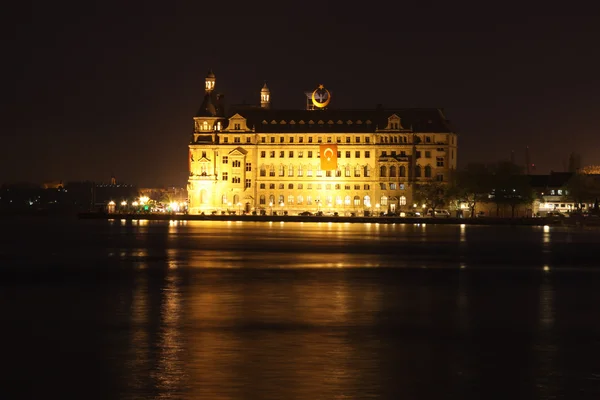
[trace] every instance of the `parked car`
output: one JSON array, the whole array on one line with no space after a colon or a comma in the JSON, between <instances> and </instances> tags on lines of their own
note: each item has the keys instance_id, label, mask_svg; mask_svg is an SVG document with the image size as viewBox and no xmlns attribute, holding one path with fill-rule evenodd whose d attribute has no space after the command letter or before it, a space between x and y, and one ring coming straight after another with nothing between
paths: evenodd
<instances>
[{"instance_id":1,"label":"parked car","mask_svg":"<svg viewBox=\"0 0 600 400\"><path fill-rule=\"evenodd\" d=\"M300 216L310 216L314 215L312 213L308 211L305 211L298 214Z\"/></svg>"}]
</instances>

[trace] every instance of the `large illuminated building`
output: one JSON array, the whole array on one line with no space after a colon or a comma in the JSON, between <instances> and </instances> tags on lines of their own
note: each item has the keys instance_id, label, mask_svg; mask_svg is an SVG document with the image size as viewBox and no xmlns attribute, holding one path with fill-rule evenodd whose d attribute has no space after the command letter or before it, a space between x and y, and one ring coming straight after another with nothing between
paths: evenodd
<instances>
[{"instance_id":1,"label":"large illuminated building","mask_svg":"<svg viewBox=\"0 0 600 400\"><path fill-rule=\"evenodd\" d=\"M279 110L271 107L271 93L266 83L260 91L260 105L232 107L226 111L223 102L223 96L215 92L216 79L211 70L206 78L204 100L194 119L194 128L189 147L189 177L188 186L189 210L191 214L218 212L296 213L306 211L336 212L340 215L362 215L366 212L394 212L412 210L415 185L436 181L446 181L457 162L457 138L442 111L436 108L374 109L334 109L331 94L322 85L306 95L306 109Z\"/></svg>"}]
</instances>

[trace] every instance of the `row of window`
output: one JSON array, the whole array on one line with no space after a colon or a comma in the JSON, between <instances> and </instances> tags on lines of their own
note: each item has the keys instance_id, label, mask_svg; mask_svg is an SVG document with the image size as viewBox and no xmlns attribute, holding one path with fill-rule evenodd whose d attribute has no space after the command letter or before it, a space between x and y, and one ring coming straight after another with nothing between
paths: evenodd
<instances>
[{"instance_id":1,"label":"row of window","mask_svg":"<svg viewBox=\"0 0 600 400\"><path fill-rule=\"evenodd\" d=\"M300 195L296 196L292 195L287 195L287 203L285 195L281 194L277 197L271 193L268 198L268 204L266 195L259 195L259 205L278 206L284 207L285 206L302 205L306 204L308 206L314 205L317 206L325 206L329 207L336 206L360 206L371 207L371 197L367 195L361 198L361 197L357 195L353 196L347 195L343 197L339 196L334 197L330 195L324 196L323 201L320 195L318 195L313 199L311 195L304 196ZM390 199L388 196L381 196L379 204L382 206L388 206ZM405 196L400 196L398 199L398 204L402 206L407 204L407 200ZM228 204L226 195L223 195L223 204Z\"/></svg>"},{"instance_id":2,"label":"row of window","mask_svg":"<svg viewBox=\"0 0 600 400\"><path fill-rule=\"evenodd\" d=\"M444 157L436 157L436 164L439 168L444 166ZM241 161L235 159L232 163L232 167L237 168L241 167ZM222 156L222 164L229 164L229 156ZM288 151L288 158L294 158L295 151ZM304 151L297 151L298 158L304 158ZM361 158L361 151L355 151L354 158ZM424 151L425 158L431 158L431 151ZM251 171L251 163L245 163L246 171ZM276 151L270 151L269 158L275 158ZM279 151L279 158L285 158L285 151ZM313 158L313 151L307 151L307 158ZM351 158L351 151L345 151L345 158ZM370 158L370 151L364 151L364 158ZM406 157L406 151L400 151L399 157ZM381 151L381 157L387 157L387 151ZM266 158L266 151L261 151L261 158ZM398 155L396 151L391 151L391 157L395 157ZM341 159L342 151L337 151L337 157ZM417 158L421 158L421 151L416 151ZM316 158L320 158L320 153L316 151ZM202 152L202 157L206 158L206 152Z\"/></svg>"},{"instance_id":3,"label":"row of window","mask_svg":"<svg viewBox=\"0 0 600 400\"><path fill-rule=\"evenodd\" d=\"M394 166L387 167L382 165L380 168L380 177L407 177L407 170L406 166L402 165L398 167ZM279 177L285 177L287 168L287 177L291 177L295 176L300 177L304 177L304 167L301 165L296 166L290 165L286 168L284 165L279 165ZM418 165L415 168L415 177L421 177L430 178L432 177L432 168L429 164L423 168ZM354 177L371 177L371 167L367 165L365 166L354 166ZM333 171L329 170L325 171L325 177L342 177L342 170L337 170ZM349 165L344 167L344 177L352 177L352 169ZM261 178L267 176L267 166L261 165L259 174ZM306 177L313 177L313 169L312 165L308 165L306 169ZM269 168L269 177L276 177L275 167L272 164ZM323 170L316 169L315 177L323 177ZM438 174L437 181L443 181L443 174ZM296 175L293 174L296 169Z\"/></svg>"},{"instance_id":4,"label":"row of window","mask_svg":"<svg viewBox=\"0 0 600 400\"><path fill-rule=\"evenodd\" d=\"M378 135L376 138L376 143L393 143L404 144L411 143L406 136L384 136ZM333 137L329 136L325 138L318 136L315 142L312 136L309 136L306 143L330 143L334 143ZM267 141L267 137L263 136L260 139L260 143L266 144L268 142L273 144L277 142L275 136L270 136ZM430 144L434 143L432 136L425 136L423 139L423 143ZM238 136L233 136L233 143L239 144L242 143L242 137ZM354 136L354 143L361 144L361 136ZM223 136L221 141L225 144L229 143L229 136ZM287 137L278 135L279 139L278 143L286 143L285 138ZM295 137L291 136L287 138L287 143L295 143ZM345 143L348 144L352 143L351 136L345 136ZM343 144L342 137L335 137L335 143ZM297 143L305 143L303 135L297 138L298 139ZM252 143L252 137L247 135L245 143ZM364 143L371 143L371 138L368 136L364 138ZM421 139L417 137L416 143L421 143Z\"/></svg>"},{"instance_id":5,"label":"row of window","mask_svg":"<svg viewBox=\"0 0 600 400\"><path fill-rule=\"evenodd\" d=\"M398 190L396 189L405 190L405 183L396 184L398 183L389 183L389 189L392 190ZM342 186L341 184L325 184L325 190L341 190ZM349 190L353 187L354 190L361 190L361 185L359 184L349 185L351 184L344 184L344 190ZM299 190L304 190L304 183L298 183L295 187ZM380 189L383 190L387 190L387 183L379 183ZM280 190L285 189L286 184L282 183L276 184ZM371 190L371 185L369 184L363 184L363 190ZM323 190L323 184L315 184L316 190ZM294 183L287 184L287 189L293 190L295 185ZM259 187L262 189L266 189L268 184L262 182ZM308 182L307 187L308 191L313 189L313 184ZM275 189L276 185L274 182L269 184L269 189Z\"/></svg>"},{"instance_id":6,"label":"row of window","mask_svg":"<svg viewBox=\"0 0 600 400\"><path fill-rule=\"evenodd\" d=\"M335 199L330 195L325 196L323 202L320 195L315 196L314 201L311 195L304 196L300 195L296 196L292 195L287 195L287 205L305 205L326 206L330 207L335 206L348 206L352 205L357 206L363 205L367 207L371 207L371 198L367 195L363 197L356 195L352 197L349 195L343 196L336 196ZM285 207L286 203L286 196L282 194L276 196L272 194L268 198L268 204L266 195L259 195L259 205L272 207L277 206ZM222 204L227 206L234 205L238 205L240 201L239 195L234 194L230 203L227 194L222 194ZM380 206L387 206L391 200L389 196L382 195L379 202ZM397 203L401 206L408 204L405 196L400 196Z\"/></svg>"}]
</instances>

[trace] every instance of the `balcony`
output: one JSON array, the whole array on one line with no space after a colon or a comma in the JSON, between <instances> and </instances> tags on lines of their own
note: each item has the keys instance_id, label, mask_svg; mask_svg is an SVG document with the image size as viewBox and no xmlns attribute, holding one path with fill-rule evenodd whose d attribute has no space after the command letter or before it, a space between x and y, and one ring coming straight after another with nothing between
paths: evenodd
<instances>
[{"instance_id":1,"label":"balcony","mask_svg":"<svg viewBox=\"0 0 600 400\"><path fill-rule=\"evenodd\" d=\"M408 162L409 160L409 156L395 155L386 155L384 156L382 155L378 157L378 161L381 162Z\"/></svg>"}]
</instances>

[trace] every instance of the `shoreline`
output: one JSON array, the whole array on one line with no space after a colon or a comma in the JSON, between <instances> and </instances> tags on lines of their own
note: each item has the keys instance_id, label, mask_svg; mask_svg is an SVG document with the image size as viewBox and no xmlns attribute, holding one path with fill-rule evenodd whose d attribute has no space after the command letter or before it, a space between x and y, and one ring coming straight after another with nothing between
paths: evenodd
<instances>
[{"instance_id":1,"label":"shoreline","mask_svg":"<svg viewBox=\"0 0 600 400\"><path fill-rule=\"evenodd\" d=\"M197 215L175 214L131 214L86 212L77 214L78 219L106 219L168 221L172 220L181 221L234 221L263 222L308 222L363 223L398 224L404 223L413 224L488 225L519 226L582 226L587 225L600 226L600 217L592 220L576 220L545 218L496 218L492 217L474 218L458 218L452 217L448 218L432 217L382 217L308 216L288 216L278 215L274 216L244 215Z\"/></svg>"}]
</instances>

